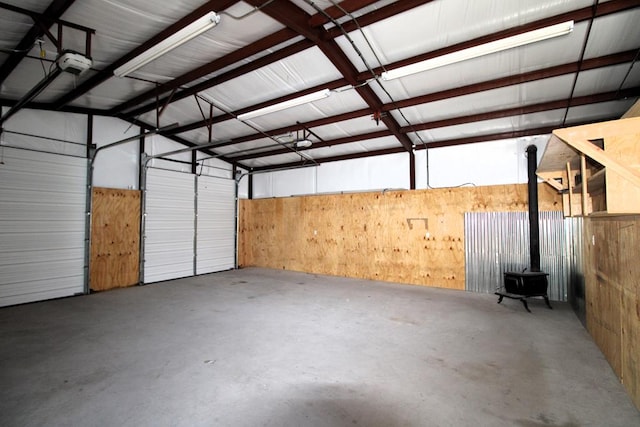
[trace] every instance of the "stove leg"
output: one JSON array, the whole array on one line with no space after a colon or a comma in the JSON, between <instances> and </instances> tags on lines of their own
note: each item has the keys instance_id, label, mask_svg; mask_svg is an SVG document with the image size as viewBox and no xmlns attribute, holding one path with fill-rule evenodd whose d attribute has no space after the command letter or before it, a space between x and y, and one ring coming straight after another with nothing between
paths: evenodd
<instances>
[{"instance_id":1,"label":"stove leg","mask_svg":"<svg viewBox=\"0 0 640 427\"><path fill-rule=\"evenodd\" d=\"M502 301L504 297L503 295L499 295L499 299L497 303L500 304Z\"/></svg>"},{"instance_id":2,"label":"stove leg","mask_svg":"<svg viewBox=\"0 0 640 427\"><path fill-rule=\"evenodd\" d=\"M525 298L522 298L521 301L523 304L525 309L530 313L531 313L531 311L528 307L528 305Z\"/></svg>"},{"instance_id":3,"label":"stove leg","mask_svg":"<svg viewBox=\"0 0 640 427\"><path fill-rule=\"evenodd\" d=\"M545 295L544 298L545 302L549 309L552 309L552 305L551 307L548 297L548 296Z\"/></svg>"}]
</instances>

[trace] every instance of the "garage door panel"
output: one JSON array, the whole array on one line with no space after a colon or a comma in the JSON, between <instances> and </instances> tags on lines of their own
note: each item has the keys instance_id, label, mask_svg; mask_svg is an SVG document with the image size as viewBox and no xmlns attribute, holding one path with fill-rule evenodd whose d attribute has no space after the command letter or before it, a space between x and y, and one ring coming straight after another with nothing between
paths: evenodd
<instances>
[{"instance_id":1,"label":"garage door panel","mask_svg":"<svg viewBox=\"0 0 640 427\"><path fill-rule=\"evenodd\" d=\"M49 233L44 236L37 233L4 233L2 242L0 240L0 252L3 253L3 260L8 256L18 256L23 252L31 251L36 252L58 251L48 254L53 258L57 257L71 249L76 249L84 251L84 233L75 231L66 233ZM26 261L31 258L25 257Z\"/></svg>"},{"instance_id":2,"label":"garage door panel","mask_svg":"<svg viewBox=\"0 0 640 427\"><path fill-rule=\"evenodd\" d=\"M85 206L86 198L85 193L66 193L62 191L55 191L52 189L45 189L41 187L38 189L23 189L13 188L9 189L0 187L0 200L7 201L12 201L12 203L36 203L40 200L44 200L53 195L58 194L62 196L67 204L77 204L83 207ZM67 185L68 183L75 187L76 186L74 180L70 180L61 185ZM43 183L43 185L52 184L49 182Z\"/></svg>"},{"instance_id":3,"label":"garage door panel","mask_svg":"<svg viewBox=\"0 0 640 427\"><path fill-rule=\"evenodd\" d=\"M145 196L145 260L144 279L146 283L231 269L235 267L235 181L231 179L213 178L150 168L147 173L147 182Z\"/></svg>"},{"instance_id":4,"label":"garage door panel","mask_svg":"<svg viewBox=\"0 0 640 427\"><path fill-rule=\"evenodd\" d=\"M235 267L235 181L228 179L200 176L198 180L197 249L197 274L202 274L231 269Z\"/></svg>"},{"instance_id":5,"label":"garage door panel","mask_svg":"<svg viewBox=\"0 0 640 427\"><path fill-rule=\"evenodd\" d=\"M150 283L193 275L194 241L195 224L194 219L195 201L194 203L195 175L156 169L147 169L145 203L144 283Z\"/></svg>"},{"instance_id":6,"label":"garage door panel","mask_svg":"<svg viewBox=\"0 0 640 427\"><path fill-rule=\"evenodd\" d=\"M22 219L9 221L4 220L0 220L0 235L15 233L15 229L24 230L28 229L36 235L46 233L68 233L75 234L85 223L84 214L82 220L76 221L42 221L38 223L26 221Z\"/></svg>"},{"instance_id":7,"label":"garage door panel","mask_svg":"<svg viewBox=\"0 0 640 427\"><path fill-rule=\"evenodd\" d=\"M78 212L69 212L70 208L75 208L84 210L85 203L80 204L48 203L19 203L5 202L6 199L0 199L4 201L2 211L0 214L0 221L36 221L45 222L54 221L84 223L85 215L84 211Z\"/></svg>"},{"instance_id":8,"label":"garage door panel","mask_svg":"<svg viewBox=\"0 0 640 427\"><path fill-rule=\"evenodd\" d=\"M70 179L74 180L80 175L86 167L83 163L86 160L75 157L80 162L70 163L68 159L75 159L72 157L48 153L43 153L32 151L20 150L22 153L15 155L11 155L11 164L4 163L10 170L20 173L21 181L29 180L25 176L32 176L34 180L38 180L38 177L43 175L52 177L55 181L61 179ZM14 151L19 151L6 147ZM33 166L37 163L37 167Z\"/></svg>"},{"instance_id":9,"label":"garage door panel","mask_svg":"<svg viewBox=\"0 0 640 427\"><path fill-rule=\"evenodd\" d=\"M169 212L164 211L161 217L150 217L147 214L147 220L146 224L155 230L162 231L175 232L175 234L183 234L187 232L193 233L193 212L179 216L174 216ZM163 207L151 207L147 206L147 211L156 209L160 210Z\"/></svg>"},{"instance_id":10,"label":"garage door panel","mask_svg":"<svg viewBox=\"0 0 640 427\"><path fill-rule=\"evenodd\" d=\"M39 281L45 281L52 277L59 279L79 276L82 277L83 273L84 262L77 259L66 259L39 263L38 269L28 268L31 266L27 263L0 265L0 276L6 279L8 283L15 285L22 283L29 283ZM74 255L72 251L68 252L69 257ZM84 252L80 251L82 257ZM76 272L79 274L70 274Z\"/></svg>"},{"instance_id":11,"label":"garage door panel","mask_svg":"<svg viewBox=\"0 0 640 427\"><path fill-rule=\"evenodd\" d=\"M86 206L87 160L78 158L46 153L41 153L4 147L4 164L0 171L0 272L0 306L29 302L78 294L84 292Z\"/></svg>"},{"instance_id":12,"label":"garage door panel","mask_svg":"<svg viewBox=\"0 0 640 427\"><path fill-rule=\"evenodd\" d=\"M24 286L24 282L0 285L0 291L3 295L3 306L19 304L56 298L68 297L74 295L81 294L76 285L75 282L79 280L83 280L83 275L76 275L76 276L53 278L46 278L42 280L36 280L29 283L29 286Z\"/></svg>"}]
</instances>

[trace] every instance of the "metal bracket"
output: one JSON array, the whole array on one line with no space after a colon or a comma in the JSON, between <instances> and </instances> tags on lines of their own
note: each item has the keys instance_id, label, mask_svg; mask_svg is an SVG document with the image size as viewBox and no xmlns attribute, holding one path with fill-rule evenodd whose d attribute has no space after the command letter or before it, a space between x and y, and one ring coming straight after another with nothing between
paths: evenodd
<instances>
[{"instance_id":1,"label":"metal bracket","mask_svg":"<svg viewBox=\"0 0 640 427\"><path fill-rule=\"evenodd\" d=\"M406 218L407 223L410 230L414 229L413 228L413 226L412 222L415 221L424 221L425 229L426 230L428 230L428 218Z\"/></svg>"}]
</instances>

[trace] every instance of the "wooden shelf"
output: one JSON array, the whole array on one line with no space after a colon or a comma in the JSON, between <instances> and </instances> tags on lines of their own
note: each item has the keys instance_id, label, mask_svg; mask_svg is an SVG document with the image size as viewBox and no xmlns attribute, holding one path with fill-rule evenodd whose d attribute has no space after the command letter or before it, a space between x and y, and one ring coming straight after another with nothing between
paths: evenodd
<instances>
[{"instance_id":1,"label":"wooden shelf","mask_svg":"<svg viewBox=\"0 0 640 427\"><path fill-rule=\"evenodd\" d=\"M602 168L597 172L587 179L587 192L590 194L595 194L601 192L605 189L605 183L606 169ZM578 193L582 192L582 183L573 187L573 192Z\"/></svg>"},{"instance_id":2,"label":"wooden shelf","mask_svg":"<svg viewBox=\"0 0 640 427\"><path fill-rule=\"evenodd\" d=\"M565 207L565 215L571 216L592 214L594 209L600 214L619 214L640 213L640 116L612 121L559 129L554 131L540 161L537 171L538 176L562 194ZM586 189L583 184L573 185L577 174L586 178Z\"/></svg>"}]
</instances>

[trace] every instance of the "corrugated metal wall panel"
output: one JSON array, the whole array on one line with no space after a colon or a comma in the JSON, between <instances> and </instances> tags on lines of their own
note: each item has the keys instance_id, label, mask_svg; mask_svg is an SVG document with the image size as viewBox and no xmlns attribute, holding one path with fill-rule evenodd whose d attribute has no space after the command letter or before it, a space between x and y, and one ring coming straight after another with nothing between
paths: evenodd
<instances>
[{"instance_id":1,"label":"corrugated metal wall panel","mask_svg":"<svg viewBox=\"0 0 640 427\"><path fill-rule=\"evenodd\" d=\"M197 178L197 223L196 274L202 274L232 269L235 265L235 181L231 179L201 176Z\"/></svg>"},{"instance_id":2,"label":"corrugated metal wall panel","mask_svg":"<svg viewBox=\"0 0 640 427\"><path fill-rule=\"evenodd\" d=\"M565 218L565 231L568 237L566 251L570 258L570 262L568 288L568 299L581 322L586 326L586 307L584 259L584 221L583 217Z\"/></svg>"},{"instance_id":3,"label":"corrugated metal wall panel","mask_svg":"<svg viewBox=\"0 0 640 427\"><path fill-rule=\"evenodd\" d=\"M2 147L4 164L0 166L0 306L4 306L78 294L84 291L87 159Z\"/></svg>"},{"instance_id":4,"label":"corrugated metal wall panel","mask_svg":"<svg viewBox=\"0 0 640 427\"><path fill-rule=\"evenodd\" d=\"M474 292L491 293L503 285L503 273L507 271L522 271L530 267L528 212L505 212L503 213L465 213L465 233L466 289ZM541 270L549 274L549 298L558 301L567 301L567 288L571 266L571 254L567 252L567 238L564 220L561 212L540 212L540 236Z\"/></svg>"},{"instance_id":5,"label":"corrugated metal wall panel","mask_svg":"<svg viewBox=\"0 0 640 427\"><path fill-rule=\"evenodd\" d=\"M145 200L144 273L144 282L149 283L183 277L192 276L194 272L194 242L195 222L194 218L195 206L194 202L195 180L195 175L151 168L147 170Z\"/></svg>"}]
</instances>

